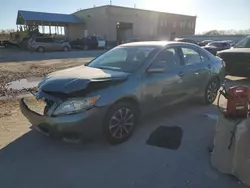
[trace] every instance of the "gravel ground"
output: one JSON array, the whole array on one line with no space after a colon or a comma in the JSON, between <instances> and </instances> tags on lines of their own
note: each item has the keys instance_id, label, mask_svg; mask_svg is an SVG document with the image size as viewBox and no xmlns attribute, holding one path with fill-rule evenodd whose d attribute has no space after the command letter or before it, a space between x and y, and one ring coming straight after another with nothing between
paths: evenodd
<instances>
[{"instance_id":1,"label":"gravel ground","mask_svg":"<svg viewBox=\"0 0 250 188\"><path fill-rule=\"evenodd\" d=\"M38 52L32 52L19 49L15 48L11 49L0 48L0 63L3 62L13 62L32 61L39 61L44 60L59 59L84 58L88 57L89 58L93 58L100 55L106 51L103 50L92 50L88 51L74 50L66 52L61 51L51 52L40 53Z\"/></svg>"},{"instance_id":2,"label":"gravel ground","mask_svg":"<svg viewBox=\"0 0 250 188\"><path fill-rule=\"evenodd\" d=\"M230 176L221 174L210 166L210 156L208 151L208 147L212 142L216 120L205 118L203 113L217 113L217 109L214 105L208 106L199 105L193 102L180 105L157 112L146 118L130 140L123 144L116 146L110 146L101 140L96 140L96 142L76 145L54 141L36 132L29 129L29 124L23 116L21 116L16 100L11 103L3 104L9 106L11 116L5 116L0 119L0 131L5 133L0 135L1 139L0 162L0 187L23 187L28 188L39 187L44 188L64 187L109 188L125 188L134 187L138 188L153 187L181 188L186 187L217 188L246 188L234 178ZM145 144L151 132L155 130L158 126L175 126L180 126L183 130L182 144L178 150L171 150L150 146ZM231 84L235 83L239 84L248 82L246 80L240 81L237 80L229 83ZM6 122L4 126L1 122Z\"/></svg>"},{"instance_id":3,"label":"gravel ground","mask_svg":"<svg viewBox=\"0 0 250 188\"><path fill-rule=\"evenodd\" d=\"M54 71L71 67L82 65L105 52L103 51L81 51L59 52L49 52L43 53L23 51L18 49L8 49L0 48L0 96L12 95L18 93L18 91L10 91L6 89L9 82L18 80L23 78L32 77L42 77L47 74Z\"/></svg>"}]
</instances>

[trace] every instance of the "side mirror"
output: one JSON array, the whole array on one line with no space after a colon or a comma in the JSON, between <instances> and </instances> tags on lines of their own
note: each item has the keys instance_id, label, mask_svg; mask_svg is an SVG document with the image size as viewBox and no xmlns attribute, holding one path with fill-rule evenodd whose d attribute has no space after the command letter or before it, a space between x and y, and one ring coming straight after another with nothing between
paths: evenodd
<instances>
[{"instance_id":1,"label":"side mirror","mask_svg":"<svg viewBox=\"0 0 250 188\"><path fill-rule=\"evenodd\" d=\"M160 61L158 62L157 62L151 65L147 70L148 73L162 73L166 71L166 67L164 65L167 63L164 61Z\"/></svg>"}]
</instances>

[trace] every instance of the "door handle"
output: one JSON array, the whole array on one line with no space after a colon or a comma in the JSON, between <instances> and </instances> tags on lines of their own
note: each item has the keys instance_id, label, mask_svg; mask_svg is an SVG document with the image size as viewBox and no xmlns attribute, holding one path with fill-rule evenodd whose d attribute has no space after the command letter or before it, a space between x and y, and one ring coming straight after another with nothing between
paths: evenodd
<instances>
[{"instance_id":1,"label":"door handle","mask_svg":"<svg viewBox=\"0 0 250 188\"><path fill-rule=\"evenodd\" d=\"M178 75L179 77L183 77L184 75L184 73L183 72L179 72Z\"/></svg>"},{"instance_id":2,"label":"door handle","mask_svg":"<svg viewBox=\"0 0 250 188\"><path fill-rule=\"evenodd\" d=\"M208 68L211 69L211 65L207 65Z\"/></svg>"},{"instance_id":3,"label":"door handle","mask_svg":"<svg viewBox=\"0 0 250 188\"><path fill-rule=\"evenodd\" d=\"M197 72L193 73L196 75L199 75L199 73Z\"/></svg>"}]
</instances>

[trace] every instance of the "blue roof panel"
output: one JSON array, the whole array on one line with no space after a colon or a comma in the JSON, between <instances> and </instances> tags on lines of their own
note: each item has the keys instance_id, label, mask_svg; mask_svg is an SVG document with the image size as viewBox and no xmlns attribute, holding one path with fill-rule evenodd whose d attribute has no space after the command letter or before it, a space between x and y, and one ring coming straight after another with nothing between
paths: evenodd
<instances>
[{"instance_id":1,"label":"blue roof panel","mask_svg":"<svg viewBox=\"0 0 250 188\"><path fill-rule=\"evenodd\" d=\"M19 10L18 13L18 15L22 16L24 20L29 21L41 21L50 22L67 23L78 23L83 22L83 21L75 16L76 15L71 14L67 14L49 13L41 12L27 11Z\"/></svg>"}]
</instances>

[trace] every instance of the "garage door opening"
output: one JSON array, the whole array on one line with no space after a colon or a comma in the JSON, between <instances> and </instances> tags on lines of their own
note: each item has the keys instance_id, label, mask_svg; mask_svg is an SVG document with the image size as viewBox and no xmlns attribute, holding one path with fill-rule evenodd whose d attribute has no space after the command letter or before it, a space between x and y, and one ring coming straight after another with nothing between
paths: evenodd
<instances>
[{"instance_id":1,"label":"garage door opening","mask_svg":"<svg viewBox=\"0 0 250 188\"><path fill-rule=\"evenodd\" d=\"M121 44L122 42L123 41L131 39L133 36L133 23L121 22L117 22L116 29L117 36L117 40L118 44Z\"/></svg>"}]
</instances>

